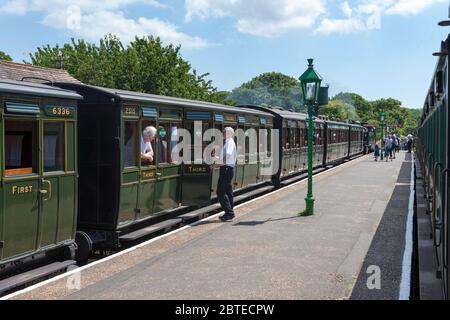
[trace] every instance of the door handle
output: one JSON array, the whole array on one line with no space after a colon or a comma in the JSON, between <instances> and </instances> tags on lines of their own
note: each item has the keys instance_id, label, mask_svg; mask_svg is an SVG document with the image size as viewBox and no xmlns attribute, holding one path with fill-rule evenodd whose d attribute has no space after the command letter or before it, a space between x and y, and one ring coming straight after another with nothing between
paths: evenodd
<instances>
[{"instance_id":1,"label":"door handle","mask_svg":"<svg viewBox=\"0 0 450 320\"><path fill-rule=\"evenodd\" d=\"M44 185L44 183L48 184L48 190L41 190L41 194L46 195L44 194L48 194L48 197L42 200L46 201L50 200L52 197L52 185L50 181L48 180L44 180L43 178L42 182Z\"/></svg>"}]
</instances>

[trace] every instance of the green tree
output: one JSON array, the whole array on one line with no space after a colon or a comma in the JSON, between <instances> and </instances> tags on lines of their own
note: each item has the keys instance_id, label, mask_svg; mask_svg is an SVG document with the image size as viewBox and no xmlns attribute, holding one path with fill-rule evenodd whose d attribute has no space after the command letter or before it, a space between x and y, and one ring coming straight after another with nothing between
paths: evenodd
<instances>
[{"instance_id":1,"label":"green tree","mask_svg":"<svg viewBox=\"0 0 450 320\"><path fill-rule=\"evenodd\" d=\"M62 57L63 67L75 78L87 84L168 96L222 103L227 102L224 94L219 93L208 78L209 74L198 74L187 61L182 58L180 52L181 47L170 45L164 46L159 38L150 37L136 38L126 48L117 36L109 35L100 40L98 45L81 40L71 39L71 43L66 43L62 46L52 46L48 45L37 48L36 52L30 54L31 64L46 67L58 67L60 53Z\"/></svg>"},{"instance_id":2,"label":"green tree","mask_svg":"<svg viewBox=\"0 0 450 320\"><path fill-rule=\"evenodd\" d=\"M356 113L355 119L362 121L367 121L374 117L373 110L371 103L358 94L352 93L340 93L331 100L337 100L342 101L349 105L353 106Z\"/></svg>"},{"instance_id":3,"label":"green tree","mask_svg":"<svg viewBox=\"0 0 450 320\"><path fill-rule=\"evenodd\" d=\"M320 115L326 116L331 120L341 121L352 120L359 120L354 106L345 102L341 100L331 100L328 105L320 107L319 111Z\"/></svg>"},{"instance_id":4,"label":"green tree","mask_svg":"<svg viewBox=\"0 0 450 320\"><path fill-rule=\"evenodd\" d=\"M331 120L335 120L340 121L346 120L345 103L341 101L337 100L333 100L335 101L330 101L328 105L326 106L321 107L319 110L320 115L326 116L327 117Z\"/></svg>"},{"instance_id":5,"label":"green tree","mask_svg":"<svg viewBox=\"0 0 450 320\"><path fill-rule=\"evenodd\" d=\"M0 60L12 61L12 59L9 55L4 52L0 50Z\"/></svg>"},{"instance_id":6,"label":"green tree","mask_svg":"<svg viewBox=\"0 0 450 320\"><path fill-rule=\"evenodd\" d=\"M248 82L233 90L229 98L239 104L255 104L257 105L266 104L274 106L279 106L287 110L303 111L300 82L295 78L279 73L271 72L262 74Z\"/></svg>"}]
</instances>

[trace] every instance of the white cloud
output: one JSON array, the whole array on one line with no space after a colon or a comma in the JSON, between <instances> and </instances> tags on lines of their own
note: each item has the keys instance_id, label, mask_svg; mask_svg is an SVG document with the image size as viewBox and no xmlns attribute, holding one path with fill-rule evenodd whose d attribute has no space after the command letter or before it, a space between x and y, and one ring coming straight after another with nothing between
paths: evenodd
<instances>
[{"instance_id":1,"label":"white cloud","mask_svg":"<svg viewBox=\"0 0 450 320\"><path fill-rule=\"evenodd\" d=\"M186 20L191 21L196 17L202 20L209 18L220 17L233 17L236 21L236 27L240 32L258 36L267 37L275 36L290 30L306 28L312 28L319 16L325 13L325 0L280 0L276 1L270 0L186 0L185 4L186 8Z\"/></svg>"},{"instance_id":2,"label":"white cloud","mask_svg":"<svg viewBox=\"0 0 450 320\"><path fill-rule=\"evenodd\" d=\"M416 15L418 14L427 8L437 3L443 3L448 1L446 0L401 0L385 11L387 15L400 15L405 16L412 15Z\"/></svg>"},{"instance_id":3,"label":"white cloud","mask_svg":"<svg viewBox=\"0 0 450 320\"><path fill-rule=\"evenodd\" d=\"M122 12L115 13L107 11L100 11L89 14L83 15L80 23L82 27L78 32L82 37L89 40L95 41L102 37L106 34L111 33L117 35L125 42L133 40L135 36L156 35L161 37L162 41L167 43L182 44L184 48L201 48L210 45L207 41L198 37L192 37L178 31L175 25L162 21L156 18L150 19L142 17L136 20L125 18Z\"/></svg>"},{"instance_id":4,"label":"white cloud","mask_svg":"<svg viewBox=\"0 0 450 320\"><path fill-rule=\"evenodd\" d=\"M341 9L344 15L348 18L350 18L352 15L352 10L348 2L349 1L344 1L341 6Z\"/></svg>"},{"instance_id":5,"label":"white cloud","mask_svg":"<svg viewBox=\"0 0 450 320\"><path fill-rule=\"evenodd\" d=\"M191 21L196 18L203 20L210 18L218 18L229 17L235 21L236 29L240 32L258 36L267 37L279 35L288 31L299 29L314 29L316 33L328 34L333 33L347 34L367 31L381 28L383 15L417 15L427 8L438 3L446 2L447 0L317 0L280 0L276 1L270 0L185 0L186 14L186 20Z\"/></svg>"},{"instance_id":6,"label":"white cloud","mask_svg":"<svg viewBox=\"0 0 450 320\"><path fill-rule=\"evenodd\" d=\"M134 4L141 4L161 8L168 7L157 0L79 0L7 0L4 5L0 5L0 12L12 14L22 14L34 11L44 11L48 12L54 10L64 10L70 6L77 6L83 11L89 11L89 12L105 10L114 10ZM13 8L17 8L17 10L13 10Z\"/></svg>"},{"instance_id":7,"label":"white cloud","mask_svg":"<svg viewBox=\"0 0 450 320\"><path fill-rule=\"evenodd\" d=\"M382 25L382 17L386 15L400 15L404 16L413 15L417 15L427 8L433 5L446 2L448 0L361 0L356 2L352 9L346 0L341 4L341 9L348 19L334 19L326 18L322 20L316 30L317 33L325 33L323 34L338 33L342 34L349 33L353 33L381 29Z\"/></svg>"},{"instance_id":8,"label":"white cloud","mask_svg":"<svg viewBox=\"0 0 450 320\"><path fill-rule=\"evenodd\" d=\"M0 5L0 13L7 14L20 15L24 15L27 13L28 9L28 5L27 0L10 0L12 1L8 1L2 5Z\"/></svg>"},{"instance_id":9,"label":"white cloud","mask_svg":"<svg viewBox=\"0 0 450 320\"><path fill-rule=\"evenodd\" d=\"M103 1L85 0L10 0L3 5L0 4L0 14L11 14L22 15L32 12L43 12L44 16L42 20L43 24L50 27L69 30L78 36L90 41L97 41L107 34L113 34L118 36L126 43L134 39L135 36L144 36L149 35L158 36L166 43L180 44L185 48L201 48L209 45L208 41L199 37L191 36L179 31L176 25L155 18L141 17L135 19L127 18L120 9L130 5L137 4L160 8L164 8L167 6L156 0L107 0Z\"/></svg>"},{"instance_id":10,"label":"white cloud","mask_svg":"<svg viewBox=\"0 0 450 320\"><path fill-rule=\"evenodd\" d=\"M366 30L367 27L365 23L358 19L325 19L321 21L319 26L316 30L317 33L322 33L326 34L333 33L347 34L352 33L357 33Z\"/></svg>"}]
</instances>

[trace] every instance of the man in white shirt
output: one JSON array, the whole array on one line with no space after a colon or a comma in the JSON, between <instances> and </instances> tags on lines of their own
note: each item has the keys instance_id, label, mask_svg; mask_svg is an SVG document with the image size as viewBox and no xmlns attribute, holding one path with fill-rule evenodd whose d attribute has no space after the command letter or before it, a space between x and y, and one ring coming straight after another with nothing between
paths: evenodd
<instances>
[{"instance_id":1,"label":"man in white shirt","mask_svg":"<svg viewBox=\"0 0 450 320\"><path fill-rule=\"evenodd\" d=\"M237 159L237 154L236 145L234 141L234 129L230 127L226 127L223 132L225 139L224 145L220 153L219 162L221 165L220 170L220 174L217 189L217 193L218 199L225 213L220 219L223 222L231 220L235 217L234 211L233 190L232 184L234 176L234 171Z\"/></svg>"},{"instance_id":2,"label":"man in white shirt","mask_svg":"<svg viewBox=\"0 0 450 320\"><path fill-rule=\"evenodd\" d=\"M154 153L151 142L155 139L157 131L155 127L151 126L145 128L142 134L141 145L141 159L142 161L152 163L154 160Z\"/></svg>"}]
</instances>

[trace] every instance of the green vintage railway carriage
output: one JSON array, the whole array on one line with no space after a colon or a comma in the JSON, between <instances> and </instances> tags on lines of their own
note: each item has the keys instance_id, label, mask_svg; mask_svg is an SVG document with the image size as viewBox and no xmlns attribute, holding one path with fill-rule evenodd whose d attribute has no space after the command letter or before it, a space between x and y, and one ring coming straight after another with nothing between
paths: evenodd
<instances>
[{"instance_id":1,"label":"green vintage railway carriage","mask_svg":"<svg viewBox=\"0 0 450 320\"><path fill-rule=\"evenodd\" d=\"M279 186L281 181L298 174L307 170L307 150L308 146L307 135L306 114L300 113L269 107L253 105L243 105L238 108L249 108L253 110L257 110L267 112L274 116L274 129L279 130L279 154L280 164L278 172L273 175L272 181L275 186ZM325 122L320 119L316 119L314 123L314 135L313 158L314 168L324 166L325 146Z\"/></svg>"},{"instance_id":2,"label":"green vintage railway carriage","mask_svg":"<svg viewBox=\"0 0 450 320\"><path fill-rule=\"evenodd\" d=\"M76 228L77 186L76 132L77 114L77 103L82 97L75 93L46 85L14 81L0 80L0 162L1 166L0 205L0 274L18 261L35 260L39 257L55 253L70 253L73 246Z\"/></svg>"},{"instance_id":3,"label":"green vintage railway carriage","mask_svg":"<svg viewBox=\"0 0 450 320\"><path fill-rule=\"evenodd\" d=\"M326 164L330 164L341 161L349 157L349 124L345 123L333 121L327 121L327 131L326 135L327 141Z\"/></svg>"},{"instance_id":4,"label":"green vintage railway carriage","mask_svg":"<svg viewBox=\"0 0 450 320\"><path fill-rule=\"evenodd\" d=\"M264 112L235 108L208 103L77 84L58 83L57 86L75 91L84 97L78 108L79 182L79 204L78 229L97 249L114 249L139 236L145 236L145 228L157 219L175 211L182 206L192 206L199 207L210 203L214 199L219 170L203 164L201 157L196 164L183 164L173 153L172 138L182 128L186 128L192 133L191 140L212 127L222 131L224 126L231 126L236 129L269 128L273 127L273 116ZM245 158L242 164L238 165L235 181L235 190L270 181L270 176L258 176L259 161L252 163L248 160L250 151L246 150ZM151 144L156 156L153 163L142 162L140 157L141 149L142 131L149 126L157 128L157 138ZM202 125L196 130L195 123Z\"/></svg>"},{"instance_id":5,"label":"green vintage railway carriage","mask_svg":"<svg viewBox=\"0 0 450 320\"><path fill-rule=\"evenodd\" d=\"M350 142L349 153L350 157L355 156L364 152L364 133L368 130L358 124L350 124Z\"/></svg>"},{"instance_id":6,"label":"green vintage railway carriage","mask_svg":"<svg viewBox=\"0 0 450 320\"><path fill-rule=\"evenodd\" d=\"M255 110L265 111L274 115L274 129L278 129L280 133L279 138L279 143L280 147L279 151L280 165L279 171L273 175L273 184L277 186L284 180L307 170L308 131L306 121L307 115L303 113L298 113L277 108L254 105L243 105L238 108L248 108ZM364 144L363 137L366 130L364 127L354 124L326 120L319 118L314 118L313 163L314 168L324 167L336 164L362 153Z\"/></svg>"}]
</instances>

